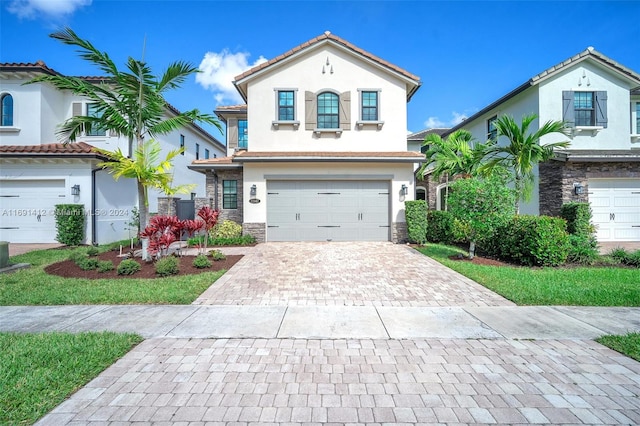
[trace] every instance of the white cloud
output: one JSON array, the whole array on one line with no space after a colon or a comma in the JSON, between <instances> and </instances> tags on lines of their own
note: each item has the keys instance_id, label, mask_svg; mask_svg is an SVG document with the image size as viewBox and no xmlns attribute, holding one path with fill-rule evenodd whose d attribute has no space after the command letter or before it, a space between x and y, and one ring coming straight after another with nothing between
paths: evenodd
<instances>
[{"instance_id":1,"label":"white cloud","mask_svg":"<svg viewBox=\"0 0 640 426\"><path fill-rule=\"evenodd\" d=\"M254 63L249 63L248 59L251 54L244 52L232 53L225 49L221 53L207 52L199 66L201 72L196 75L196 82L215 93L214 97L217 103L221 104L225 102L238 103L243 102L241 97L232 82L234 77L251 68L267 61L262 55Z\"/></svg>"},{"instance_id":2,"label":"white cloud","mask_svg":"<svg viewBox=\"0 0 640 426\"><path fill-rule=\"evenodd\" d=\"M425 128L445 128L452 127L460 123L465 120L469 117L469 111L461 113L456 111L452 111L450 120L442 120L438 117L433 116L429 117L424 123Z\"/></svg>"},{"instance_id":3,"label":"white cloud","mask_svg":"<svg viewBox=\"0 0 640 426\"><path fill-rule=\"evenodd\" d=\"M16 15L20 18L33 19L40 15L44 15L48 17L59 18L70 15L77 9L91 4L93 0L12 0L7 7L8 11Z\"/></svg>"}]
</instances>

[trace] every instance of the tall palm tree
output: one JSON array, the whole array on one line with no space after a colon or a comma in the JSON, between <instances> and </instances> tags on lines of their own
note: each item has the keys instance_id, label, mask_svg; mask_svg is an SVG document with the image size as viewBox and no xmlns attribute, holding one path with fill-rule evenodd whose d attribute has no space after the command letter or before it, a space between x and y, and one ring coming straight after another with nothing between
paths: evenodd
<instances>
[{"instance_id":1,"label":"tall palm tree","mask_svg":"<svg viewBox=\"0 0 640 426\"><path fill-rule=\"evenodd\" d=\"M495 122L498 136L505 136L509 141L508 146L495 145L488 150L489 160L480 170L490 170L498 166L506 168L512 171L516 194L516 202L529 200L533 189L534 176L533 171L534 166L541 162L547 161L553 157L555 148L567 148L571 143L566 141L540 145L539 140L544 136L554 133L569 134L569 130L564 122L549 120L531 134L529 130L531 123L538 118L536 114L530 114L522 117L521 125L517 124L512 116L504 115L498 118Z\"/></svg>"},{"instance_id":2,"label":"tall palm tree","mask_svg":"<svg viewBox=\"0 0 640 426\"><path fill-rule=\"evenodd\" d=\"M446 183L445 190L448 197L448 187L449 177L460 175L468 177L477 175L487 151L495 142L491 140L481 143L475 140L470 132L462 128L451 133L445 140L439 135L434 133L426 135L423 145L429 147L425 154L427 159L421 166L417 173L419 178L423 180L427 171L432 167L431 174L437 179L444 175L446 176Z\"/></svg>"},{"instance_id":3,"label":"tall palm tree","mask_svg":"<svg viewBox=\"0 0 640 426\"><path fill-rule=\"evenodd\" d=\"M214 125L221 131L220 124L213 115L201 113L196 109L176 114L166 115L167 105L163 95L169 90L178 88L186 81L187 77L197 72L197 68L185 62L179 61L171 63L159 78L155 76L146 62L129 57L127 61L125 70L118 69L107 53L100 51L88 41L82 39L69 27L49 35L65 44L77 47L80 57L98 67L104 74L104 80L99 84L94 84L80 78L57 75L48 75L35 78L29 83L46 82L61 90L66 90L86 98L96 105L95 116L83 115L71 117L60 126L57 133L63 143L73 142L85 132L97 129L106 130L111 134L128 138L129 144L129 154L133 155L135 142L137 150L143 155L150 152L149 147L145 148L145 139L167 134L195 122L202 122ZM145 197L148 180L143 176L137 175L137 182L141 228L147 227L149 220L148 203ZM105 167L117 167L114 162L107 162ZM127 156L115 157L124 161Z\"/></svg>"}]
</instances>

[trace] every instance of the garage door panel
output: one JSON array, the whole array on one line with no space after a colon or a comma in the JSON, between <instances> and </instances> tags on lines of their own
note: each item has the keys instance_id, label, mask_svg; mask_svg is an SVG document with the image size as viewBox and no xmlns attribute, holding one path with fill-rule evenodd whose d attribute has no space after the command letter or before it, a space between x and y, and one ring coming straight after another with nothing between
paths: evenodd
<instances>
[{"instance_id":1,"label":"garage door panel","mask_svg":"<svg viewBox=\"0 0 640 426\"><path fill-rule=\"evenodd\" d=\"M596 226L596 236L599 241L640 241L640 179L624 179L589 179L589 200L593 214L593 221Z\"/></svg>"},{"instance_id":2,"label":"garage door panel","mask_svg":"<svg viewBox=\"0 0 640 426\"><path fill-rule=\"evenodd\" d=\"M388 182L374 181L269 181L267 185L267 209L268 231L267 240L272 241L327 241L388 240L389 208ZM381 232L379 226L384 226ZM286 199L288 203L282 203Z\"/></svg>"}]
</instances>

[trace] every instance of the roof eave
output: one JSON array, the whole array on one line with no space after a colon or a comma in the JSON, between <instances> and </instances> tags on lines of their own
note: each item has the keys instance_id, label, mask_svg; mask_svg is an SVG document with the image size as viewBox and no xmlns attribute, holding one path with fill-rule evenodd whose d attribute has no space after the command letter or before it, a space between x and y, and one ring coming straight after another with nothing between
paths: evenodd
<instances>
[{"instance_id":1,"label":"roof eave","mask_svg":"<svg viewBox=\"0 0 640 426\"><path fill-rule=\"evenodd\" d=\"M314 162L347 162L352 163L356 162L393 163L420 163L424 161L424 158L416 157L317 157L299 156L295 157L289 156L284 156L280 157L237 157L233 160L241 163L248 162Z\"/></svg>"}]
</instances>

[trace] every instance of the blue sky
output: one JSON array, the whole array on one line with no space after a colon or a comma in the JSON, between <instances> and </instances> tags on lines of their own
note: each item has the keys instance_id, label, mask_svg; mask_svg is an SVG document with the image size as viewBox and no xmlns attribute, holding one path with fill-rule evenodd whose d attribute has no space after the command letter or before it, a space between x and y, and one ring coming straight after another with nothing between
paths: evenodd
<instances>
[{"instance_id":1,"label":"blue sky","mask_svg":"<svg viewBox=\"0 0 640 426\"><path fill-rule=\"evenodd\" d=\"M73 49L49 38L48 34L63 26L69 26L100 49L108 52L118 65L123 65L128 56L141 58L145 39L144 57L158 75L171 61L185 60L206 70L177 90L168 94L168 101L180 109L196 108L210 112L219 104L233 104L240 101L230 84L232 77L258 61L271 58L328 30L362 48L421 77L423 85L408 105L408 130L415 131L434 126L449 126L487 105L536 74L591 46L633 70L640 72L640 1L569 1L565 2L501 1L437 1L296 1L267 1L51 0L0 0L0 62L33 62L40 59L59 72L69 75L96 75L98 71L78 58Z\"/></svg>"}]
</instances>

